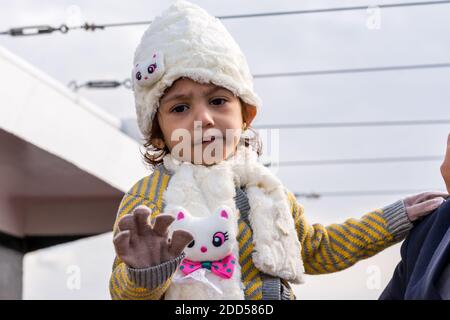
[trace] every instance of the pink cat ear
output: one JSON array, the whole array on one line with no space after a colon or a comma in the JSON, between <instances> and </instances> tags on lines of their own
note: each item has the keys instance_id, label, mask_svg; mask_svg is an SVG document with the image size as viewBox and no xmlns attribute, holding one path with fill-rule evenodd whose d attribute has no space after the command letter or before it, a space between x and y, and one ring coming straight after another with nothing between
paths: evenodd
<instances>
[{"instance_id":1,"label":"pink cat ear","mask_svg":"<svg viewBox=\"0 0 450 320\"><path fill-rule=\"evenodd\" d=\"M181 211L179 211L177 215L177 220L183 220L185 217L184 213Z\"/></svg>"},{"instance_id":2,"label":"pink cat ear","mask_svg":"<svg viewBox=\"0 0 450 320\"><path fill-rule=\"evenodd\" d=\"M222 217L226 219L230 218L229 217L229 216L226 210L221 210L220 215Z\"/></svg>"}]
</instances>

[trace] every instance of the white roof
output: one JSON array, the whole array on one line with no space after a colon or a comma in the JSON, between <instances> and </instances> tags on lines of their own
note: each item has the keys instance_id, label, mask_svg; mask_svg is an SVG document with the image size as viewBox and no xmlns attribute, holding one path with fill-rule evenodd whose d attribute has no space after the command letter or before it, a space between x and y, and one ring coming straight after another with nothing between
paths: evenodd
<instances>
[{"instance_id":1,"label":"white roof","mask_svg":"<svg viewBox=\"0 0 450 320\"><path fill-rule=\"evenodd\" d=\"M20 236L28 234L71 234L104 232L111 228L118 200L137 180L150 173L143 164L138 143L120 130L121 121L71 91L63 85L6 50L0 46L0 175L0 231L8 232ZM103 211L104 218L95 220L101 215L98 211ZM61 214L63 207L68 215ZM54 222L53 228L50 221Z\"/></svg>"}]
</instances>

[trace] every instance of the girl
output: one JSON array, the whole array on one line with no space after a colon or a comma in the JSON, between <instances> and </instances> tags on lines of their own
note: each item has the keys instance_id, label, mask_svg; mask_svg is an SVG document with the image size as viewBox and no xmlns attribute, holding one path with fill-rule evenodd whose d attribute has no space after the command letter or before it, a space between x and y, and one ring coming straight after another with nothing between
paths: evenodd
<instances>
[{"instance_id":1,"label":"girl","mask_svg":"<svg viewBox=\"0 0 450 320\"><path fill-rule=\"evenodd\" d=\"M260 107L260 100L253 90L252 78L246 60L239 47L220 21L197 6L184 1L178 1L153 21L136 50L132 75L139 127L147 141L145 159L155 167L153 173L137 182L125 195L118 210L114 231L114 244L117 253L110 282L110 292L113 299L209 298L258 299L295 299L289 283L303 283L303 273L318 274L335 272L349 267L358 261L369 257L403 239L415 220L439 206L447 194L429 193L409 197L365 215L360 219L348 219L345 223L326 226L308 224L302 208L294 197L268 169L257 161L259 151L257 137L248 135L248 130ZM219 206L226 206L238 214L235 224L237 237L224 238L223 241L233 241L232 254L237 258L232 277L216 283L235 284L233 294L223 295L200 293L201 289L183 291L174 278L184 262L186 246L194 250L198 245L190 232L183 230L167 231L175 218L174 213L181 207L197 217L209 217ZM202 245L202 253L213 248ZM210 268L213 261L201 267Z\"/></svg>"}]
</instances>

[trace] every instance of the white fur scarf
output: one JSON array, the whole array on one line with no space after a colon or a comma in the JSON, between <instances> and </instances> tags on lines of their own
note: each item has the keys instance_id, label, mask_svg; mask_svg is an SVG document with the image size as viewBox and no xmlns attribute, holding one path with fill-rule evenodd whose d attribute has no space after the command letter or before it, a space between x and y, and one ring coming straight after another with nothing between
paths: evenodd
<instances>
[{"instance_id":1,"label":"white fur scarf","mask_svg":"<svg viewBox=\"0 0 450 320\"><path fill-rule=\"evenodd\" d=\"M239 146L235 155L230 158L212 166L195 165L188 162L180 162L169 154L164 157L164 165L172 174L164 198L166 205L164 212L172 212L178 206L186 208L192 215L201 216L208 216L219 206L226 205L237 211L234 199L235 195L235 186L245 186L250 207L249 220L252 229L254 248L252 255L255 266L264 273L282 278L293 283L303 283L304 268L301 256L301 245L298 239L285 190L279 179L267 168L257 161L258 156L251 148ZM239 282L240 294L229 292L230 296L225 295L222 299L233 299L243 298L242 287L240 280L240 266L236 266L235 271L236 276L226 281L233 280ZM232 253L239 258L238 241ZM191 289L188 298L192 298L193 291Z\"/></svg>"}]
</instances>

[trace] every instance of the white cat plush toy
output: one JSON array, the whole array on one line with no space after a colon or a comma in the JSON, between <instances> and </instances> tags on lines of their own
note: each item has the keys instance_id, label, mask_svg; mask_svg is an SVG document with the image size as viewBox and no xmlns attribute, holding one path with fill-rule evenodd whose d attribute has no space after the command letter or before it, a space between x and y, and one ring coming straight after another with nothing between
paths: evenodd
<instances>
[{"instance_id":1,"label":"white cat plush toy","mask_svg":"<svg viewBox=\"0 0 450 320\"><path fill-rule=\"evenodd\" d=\"M186 209L179 207L175 210L175 220L170 227L171 232L180 229L190 232L195 239L184 250L186 255L172 279L172 282L165 294L165 299L185 299L189 300L206 299L244 299L244 295L240 277L241 275L238 259L238 247L236 239L237 222L236 217L232 210L226 206L220 206L212 215L205 217L194 217Z\"/></svg>"}]
</instances>

